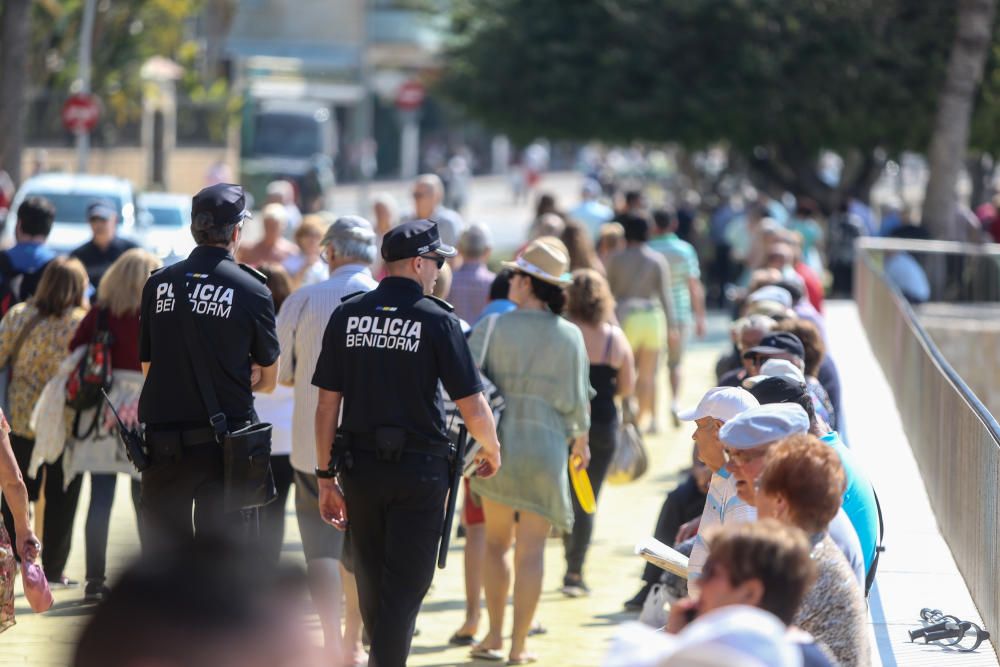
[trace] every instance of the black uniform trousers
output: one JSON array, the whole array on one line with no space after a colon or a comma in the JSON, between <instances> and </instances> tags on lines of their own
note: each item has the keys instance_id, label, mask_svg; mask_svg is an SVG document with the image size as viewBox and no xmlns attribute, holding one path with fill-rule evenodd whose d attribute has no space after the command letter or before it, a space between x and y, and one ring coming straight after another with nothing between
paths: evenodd
<instances>
[{"instance_id":1,"label":"black uniform trousers","mask_svg":"<svg viewBox=\"0 0 1000 667\"><path fill-rule=\"evenodd\" d=\"M241 519L239 512L226 514L223 510L223 460L222 447L214 442L184 448L179 458L153 457L153 465L142 473L140 506L142 515L143 537L143 551L154 552L170 548L191 540L195 533L201 535L214 534L233 539L238 539Z\"/></svg>"},{"instance_id":2,"label":"black uniform trousers","mask_svg":"<svg viewBox=\"0 0 1000 667\"><path fill-rule=\"evenodd\" d=\"M404 452L397 463L379 461L374 452L353 449L353 465L341 475L349 522L349 536L363 620L371 639L369 664L375 667L400 667L406 664L416 620L422 601L432 582L449 483L447 459L423 454Z\"/></svg>"}]
</instances>

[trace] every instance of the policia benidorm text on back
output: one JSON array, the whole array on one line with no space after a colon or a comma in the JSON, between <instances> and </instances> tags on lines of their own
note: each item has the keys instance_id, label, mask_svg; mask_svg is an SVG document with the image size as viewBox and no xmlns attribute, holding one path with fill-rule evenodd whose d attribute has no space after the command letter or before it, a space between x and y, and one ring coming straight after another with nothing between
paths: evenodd
<instances>
[{"instance_id":1,"label":"policia benidorm text on back","mask_svg":"<svg viewBox=\"0 0 1000 667\"><path fill-rule=\"evenodd\" d=\"M262 274L233 260L247 213L244 192L239 185L221 184L206 188L193 197L191 230L197 245L187 259L153 273L145 285L141 303L140 358L146 378L139 401L139 418L145 425L150 467L141 474L141 505L145 549L168 547L190 539L194 533L220 533L237 538L242 527L240 511L224 507L225 487L224 447L230 444L229 436L256 423L252 391L269 392L275 387L279 352L273 301ZM259 379L252 385L255 367L259 367Z\"/></svg>"},{"instance_id":2,"label":"policia benidorm text on back","mask_svg":"<svg viewBox=\"0 0 1000 667\"><path fill-rule=\"evenodd\" d=\"M330 318L312 382L320 389L316 417L317 456L321 515L331 525L348 530L364 623L371 637L371 666L394 667L405 665L418 610L432 580L448 489L450 465L458 465L446 433L440 384L455 400L471 435L483 446L478 455L478 474L491 477L500 467L500 449L492 412L482 392L482 383L456 316L449 304L429 296L446 258L456 255L455 249L441 243L436 222L418 219L395 228L385 235L381 251L389 275L371 292L347 297ZM336 424L343 403L342 423Z\"/></svg>"}]
</instances>

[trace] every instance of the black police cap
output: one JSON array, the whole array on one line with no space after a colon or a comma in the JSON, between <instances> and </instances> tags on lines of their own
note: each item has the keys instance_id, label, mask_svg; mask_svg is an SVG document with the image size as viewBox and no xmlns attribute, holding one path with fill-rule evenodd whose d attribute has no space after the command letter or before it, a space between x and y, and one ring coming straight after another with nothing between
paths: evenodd
<instances>
[{"instance_id":1,"label":"black police cap","mask_svg":"<svg viewBox=\"0 0 1000 667\"><path fill-rule=\"evenodd\" d=\"M430 219L424 219L407 222L395 227L385 234L382 244L381 253L383 259L390 262L433 253L445 257L453 257L458 253L455 248L441 242L437 223Z\"/></svg>"},{"instance_id":2,"label":"black police cap","mask_svg":"<svg viewBox=\"0 0 1000 667\"><path fill-rule=\"evenodd\" d=\"M246 206L246 199L244 191L240 185L221 183L203 189L194 196L192 202L192 218L202 214L210 215L214 225L222 227L232 225L242 221L249 215Z\"/></svg>"}]
</instances>

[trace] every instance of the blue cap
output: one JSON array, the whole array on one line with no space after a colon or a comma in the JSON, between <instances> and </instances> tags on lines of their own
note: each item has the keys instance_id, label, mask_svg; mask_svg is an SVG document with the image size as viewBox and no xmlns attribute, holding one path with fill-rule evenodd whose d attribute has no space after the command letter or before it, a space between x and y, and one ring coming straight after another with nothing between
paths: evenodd
<instances>
[{"instance_id":1,"label":"blue cap","mask_svg":"<svg viewBox=\"0 0 1000 667\"><path fill-rule=\"evenodd\" d=\"M88 220L95 218L103 220L107 220L116 216L116 210L113 203L105 199L100 199L91 202L88 206L86 211Z\"/></svg>"},{"instance_id":2,"label":"blue cap","mask_svg":"<svg viewBox=\"0 0 1000 667\"><path fill-rule=\"evenodd\" d=\"M777 403L764 405L746 410L724 424L719 433L719 437L723 444L733 449L748 449L780 440L790 436L808 432L810 424L806 411L799 405L794 403Z\"/></svg>"}]
</instances>

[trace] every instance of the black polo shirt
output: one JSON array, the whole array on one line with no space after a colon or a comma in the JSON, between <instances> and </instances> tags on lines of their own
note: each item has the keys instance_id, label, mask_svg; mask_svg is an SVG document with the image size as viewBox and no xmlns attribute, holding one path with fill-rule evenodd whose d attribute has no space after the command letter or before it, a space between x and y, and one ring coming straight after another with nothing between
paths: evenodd
<instances>
[{"instance_id":1,"label":"black polo shirt","mask_svg":"<svg viewBox=\"0 0 1000 667\"><path fill-rule=\"evenodd\" d=\"M344 393L341 427L345 432L371 434L377 426L401 427L422 440L444 444L447 439L439 380L452 398L458 400L482 391L483 385L457 318L444 302L425 296L417 281L399 277L388 277L373 291L348 299L332 315L325 332L321 352L312 382L318 388Z\"/></svg>"},{"instance_id":2,"label":"black polo shirt","mask_svg":"<svg viewBox=\"0 0 1000 667\"><path fill-rule=\"evenodd\" d=\"M273 301L260 273L237 264L224 248L199 245L185 261L155 272L147 281L142 294L139 350L140 361L152 363L139 400L139 418L151 431L178 428L198 428L208 426L208 414L198 390L172 284L175 270L184 273L196 325L200 332L219 403L230 424L248 421L252 416L251 362L269 367L279 358Z\"/></svg>"},{"instance_id":3,"label":"black polo shirt","mask_svg":"<svg viewBox=\"0 0 1000 667\"><path fill-rule=\"evenodd\" d=\"M92 240L72 251L71 256L80 260L85 266L91 285L96 289L104 274L114 261L127 251L138 246L131 241L115 236L106 249L100 249Z\"/></svg>"}]
</instances>

